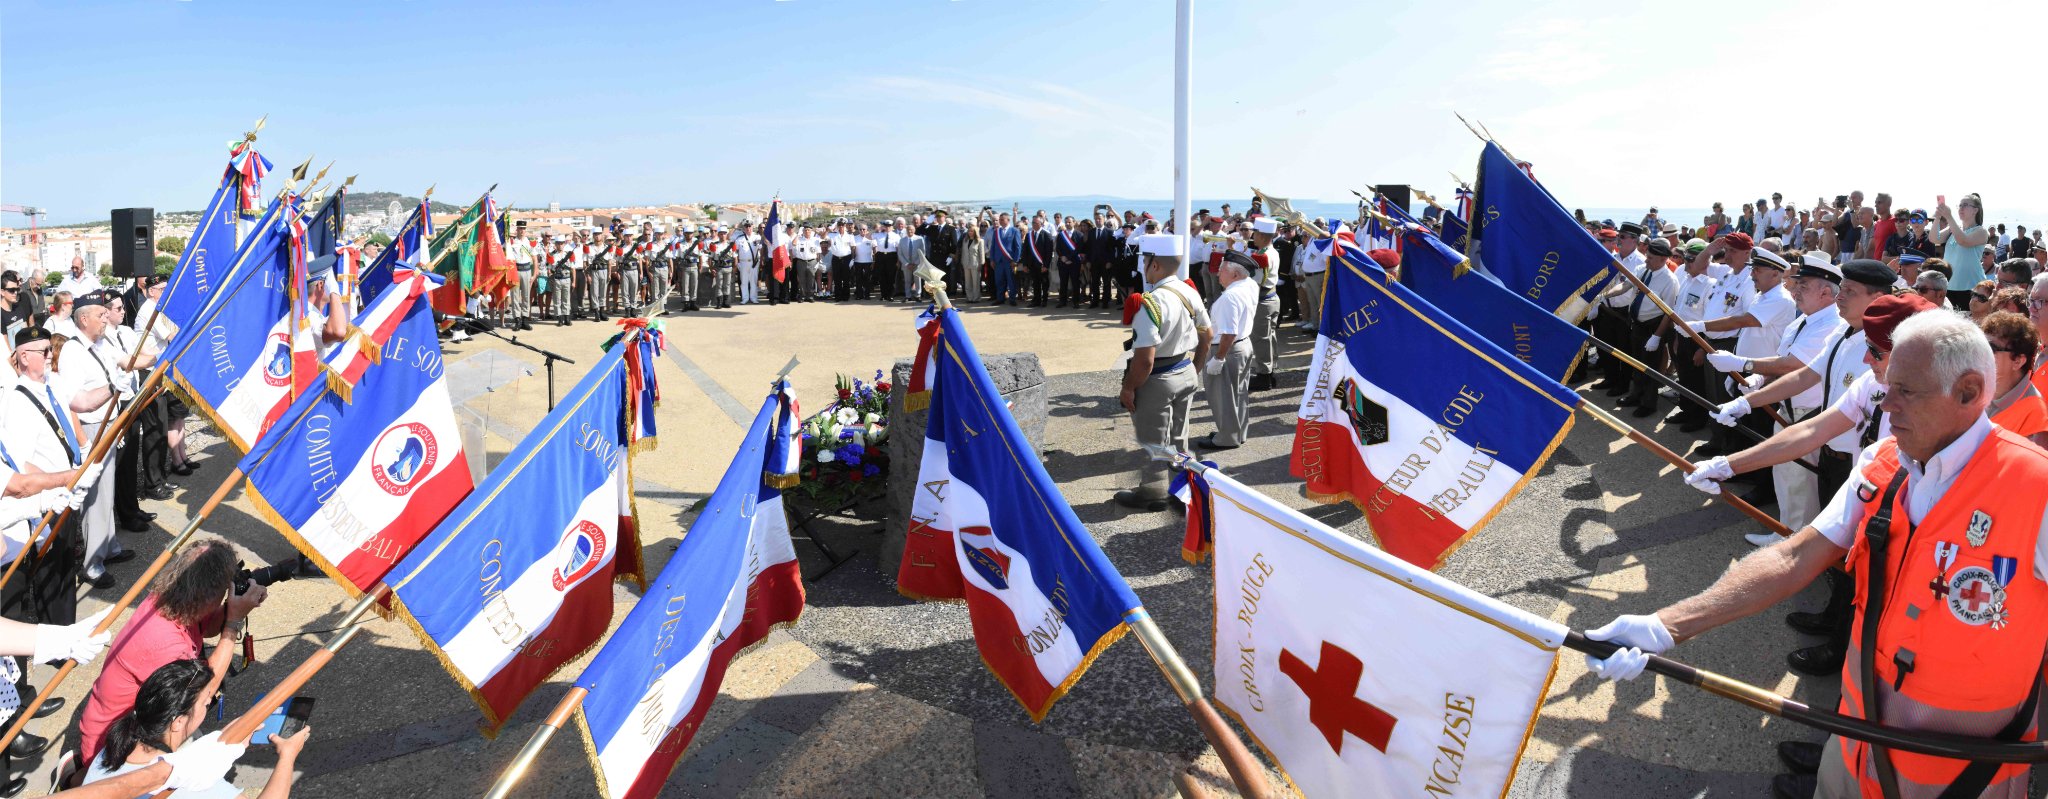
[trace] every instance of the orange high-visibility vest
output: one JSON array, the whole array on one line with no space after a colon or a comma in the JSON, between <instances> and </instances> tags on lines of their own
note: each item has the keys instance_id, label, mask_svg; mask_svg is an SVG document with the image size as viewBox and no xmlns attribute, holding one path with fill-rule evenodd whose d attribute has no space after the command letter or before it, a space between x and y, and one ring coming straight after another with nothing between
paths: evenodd
<instances>
[{"instance_id":1,"label":"orange high-visibility vest","mask_svg":"<svg viewBox=\"0 0 2048 799\"><path fill-rule=\"evenodd\" d=\"M2044 647L2048 647L2048 585L2034 576L2035 552L2048 493L2012 487L2048 485L2048 453L1996 426L1918 526L1911 524L1906 505L1908 486L1901 486L1894 501L1884 568L1888 570L1877 633L1875 671L1878 679L1880 722L1892 727L1991 737L2007 726L2025 706L2042 673ZM1846 558L1855 583L1855 621L1842 673L1841 713L1864 718L1860 670L1870 563L1868 540L1860 534ZM1963 771L1968 762L1889 750L1902 797L1936 797ZM1887 437L1853 486L1867 519L1874 517L1887 487L1901 468L1896 440ZM1849 773L1856 775L1865 796L1881 796L1870 745L1843 738L1841 749ZM2023 764L2010 764L1997 769L1984 796L2026 796L2028 768ZM2029 718L2022 740L2034 740L2036 733Z\"/></svg>"}]
</instances>

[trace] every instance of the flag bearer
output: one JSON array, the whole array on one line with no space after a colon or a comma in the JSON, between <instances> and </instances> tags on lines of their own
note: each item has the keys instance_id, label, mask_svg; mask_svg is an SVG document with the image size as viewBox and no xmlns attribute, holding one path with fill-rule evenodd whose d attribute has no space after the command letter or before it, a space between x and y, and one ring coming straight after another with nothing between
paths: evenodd
<instances>
[{"instance_id":1,"label":"flag bearer","mask_svg":"<svg viewBox=\"0 0 2048 799\"><path fill-rule=\"evenodd\" d=\"M1143 313L1134 318L1132 356L1122 381L1120 405L1131 412L1138 443L1146 459L1140 471L1140 487L1115 493L1117 504L1155 512L1168 505L1168 457L1186 450L1188 418L1197 384L1197 370L1206 369L1209 356L1209 318L1195 289L1176 275L1185 246L1184 238L1169 234L1145 235L1140 244L1144 260L1145 292L1142 299Z\"/></svg>"}]
</instances>

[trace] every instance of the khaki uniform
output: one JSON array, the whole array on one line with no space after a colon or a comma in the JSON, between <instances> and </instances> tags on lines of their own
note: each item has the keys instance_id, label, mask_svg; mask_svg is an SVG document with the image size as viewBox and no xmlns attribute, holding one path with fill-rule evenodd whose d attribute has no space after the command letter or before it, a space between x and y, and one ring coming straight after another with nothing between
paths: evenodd
<instances>
[{"instance_id":1,"label":"khaki uniform","mask_svg":"<svg viewBox=\"0 0 2048 799\"><path fill-rule=\"evenodd\" d=\"M1209 335L1210 321L1199 295L1181 279L1170 277L1144 294L1142 311L1133 321L1133 349L1155 347L1153 372L1134 394L1133 421L1140 447L1158 447L1185 453L1188 445L1187 429L1193 398L1200 381L1192 358L1200 337ZM1168 495L1168 464L1147 451L1137 494L1146 499L1165 499Z\"/></svg>"}]
</instances>

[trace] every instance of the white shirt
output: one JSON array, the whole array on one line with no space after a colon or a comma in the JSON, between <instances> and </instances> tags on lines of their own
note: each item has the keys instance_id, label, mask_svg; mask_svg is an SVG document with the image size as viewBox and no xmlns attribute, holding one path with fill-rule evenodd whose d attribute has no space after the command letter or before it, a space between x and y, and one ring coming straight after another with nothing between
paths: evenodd
<instances>
[{"instance_id":1,"label":"white shirt","mask_svg":"<svg viewBox=\"0 0 2048 799\"><path fill-rule=\"evenodd\" d=\"M900 246L902 238L900 234L892 231L875 235L875 241L878 252L882 253L893 254L897 252Z\"/></svg>"},{"instance_id":2,"label":"white shirt","mask_svg":"<svg viewBox=\"0 0 2048 799\"><path fill-rule=\"evenodd\" d=\"M1885 399L1887 391L1886 385L1876 380L1874 373L1868 371L1859 376L1831 407L1852 423L1852 430L1828 444L1833 447L1845 437L1851 438L1846 447L1839 447L1837 451L1852 452L1862 452L1861 440L1872 417L1878 417L1879 428L1874 440L1880 440L1891 435L1891 415L1879 413L1879 404Z\"/></svg>"},{"instance_id":3,"label":"white shirt","mask_svg":"<svg viewBox=\"0 0 2048 799\"><path fill-rule=\"evenodd\" d=\"M1759 239L1765 236L1768 231L1774 229L1783 231L1791 227L1791 217L1783 206L1768 209L1763 216L1763 230L1758 231L1757 235ZM1797 245L1796 239L1788 243L1793 246Z\"/></svg>"},{"instance_id":4,"label":"white shirt","mask_svg":"<svg viewBox=\"0 0 2048 799\"><path fill-rule=\"evenodd\" d=\"M1298 248L1299 268L1300 274L1319 274L1327 271L1330 254L1330 248L1335 243L1329 240L1319 240L1302 243Z\"/></svg>"},{"instance_id":5,"label":"white shirt","mask_svg":"<svg viewBox=\"0 0 2048 799\"><path fill-rule=\"evenodd\" d=\"M876 241L869 236L854 235L852 244L855 263L868 263L874 260Z\"/></svg>"},{"instance_id":6,"label":"white shirt","mask_svg":"<svg viewBox=\"0 0 2048 799\"><path fill-rule=\"evenodd\" d=\"M1628 269L1649 287L1653 296L1678 309L1677 299L1679 290L1677 275L1669 268L1652 268L1645 274L1646 262L1640 262ZM1626 287L1620 293L1609 299L1609 304L1625 312L1634 302L1639 292L1633 283L1624 279L1618 282L1617 286ZM1656 303L1645 298L1636 313L1637 321L1652 321L1661 317L1663 312Z\"/></svg>"},{"instance_id":7,"label":"white shirt","mask_svg":"<svg viewBox=\"0 0 2048 799\"><path fill-rule=\"evenodd\" d=\"M210 785L194 789L180 789L175 792L175 797L190 797L194 799L230 799L242 795L240 789L221 779ZM141 764L124 763L118 768L111 770L106 769L100 757L95 757L83 781L87 784L122 775L153 765L154 761ZM142 794L136 798L141 799L156 794Z\"/></svg>"},{"instance_id":8,"label":"white shirt","mask_svg":"<svg viewBox=\"0 0 2048 799\"><path fill-rule=\"evenodd\" d=\"M1748 358L1768 357L1776 354L1780 342L1788 326L1798 314L1796 303L1783 286L1779 285L1754 297L1746 311L1759 322L1759 326L1741 328L1737 335L1736 354Z\"/></svg>"},{"instance_id":9,"label":"white shirt","mask_svg":"<svg viewBox=\"0 0 2048 799\"><path fill-rule=\"evenodd\" d=\"M1830 339L1819 362L1811 366L1823 375L1821 407L1836 407L1842 398L1846 396L1859 380L1867 379L1871 368L1863 361L1867 348L1866 338L1862 330L1849 331L1845 326L1838 338ZM1829 441L1826 446L1839 453L1852 455L1860 451L1860 425Z\"/></svg>"},{"instance_id":10,"label":"white shirt","mask_svg":"<svg viewBox=\"0 0 2048 799\"><path fill-rule=\"evenodd\" d=\"M1702 322L1709 318L1705 315L1706 303L1721 279L1729 275L1732 270L1724 264L1710 264L1701 274L1695 275L1685 272L1679 282L1678 301L1673 305L1680 319L1689 322Z\"/></svg>"},{"instance_id":11,"label":"white shirt","mask_svg":"<svg viewBox=\"0 0 2048 799\"><path fill-rule=\"evenodd\" d=\"M68 453L60 432L51 428L40 409L50 409L60 425L70 421L74 437L78 434L77 421L61 414L68 414L72 393L63 379L47 374L54 382L48 384L35 382L24 377L17 380L17 386L26 388L33 401L21 391L11 388L4 394L0 394L0 419L8 420L8 424L0 425L0 439L19 464L31 464L45 471L64 471L75 467L73 456ZM81 441L77 456L83 459L87 445ZM55 398L54 408L49 399L51 393Z\"/></svg>"},{"instance_id":12,"label":"white shirt","mask_svg":"<svg viewBox=\"0 0 2048 799\"><path fill-rule=\"evenodd\" d=\"M1756 298L1752 273L1746 268L1736 273L1731 266L1731 272L1720 278L1708 295L1702 312L1704 321L1737 316L1748 311L1750 303ZM1707 335L1717 338L1733 337L1724 333L1719 336Z\"/></svg>"},{"instance_id":13,"label":"white shirt","mask_svg":"<svg viewBox=\"0 0 2048 799\"><path fill-rule=\"evenodd\" d=\"M1631 273L1640 275L1642 268L1646 263L1646 255L1639 249L1625 257L1616 256L1622 266ZM1606 304L1614 308L1625 309L1633 299L1634 293L1632 289L1624 295L1617 295L1607 299Z\"/></svg>"},{"instance_id":14,"label":"white shirt","mask_svg":"<svg viewBox=\"0 0 2048 799\"><path fill-rule=\"evenodd\" d=\"M1209 310L1209 314L1212 324L1212 344L1220 344L1223 335L1235 335L1238 341L1247 341L1253 327L1255 311L1259 300L1256 284L1249 278L1239 280L1220 292Z\"/></svg>"},{"instance_id":15,"label":"white shirt","mask_svg":"<svg viewBox=\"0 0 2048 799\"><path fill-rule=\"evenodd\" d=\"M88 293L96 291L102 287L98 276L89 272L79 276L74 276L67 270L57 288L58 292L70 292L74 299Z\"/></svg>"},{"instance_id":16,"label":"white shirt","mask_svg":"<svg viewBox=\"0 0 2048 799\"><path fill-rule=\"evenodd\" d=\"M1780 341L1776 355L1796 357L1801 363L1819 372L1826 367L1819 360L1827 354L1830 345L1840 341L1848 326L1840 321L1837 307L1832 302L1819 311L1796 318ZM1822 406L1822 381L1796 394L1790 401L1794 409L1810 409ZM1856 353L1859 361L1862 353Z\"/></svg>"},{"instance_id":17,"label":"white shirt","mask_svg":"<svg viewBox=\"0 0 2048 799\"><path fill-rule=\"evenodd\" d=\"M1981 413L1969 429L1923 464L1915 461L1901 450L1898 454L1900 466L1906 471L1905 504L1909 519L1915 526L1924 520L1991 434L1994 425ZM1874 444L1858 456L1855 475L1831 500L1812 524L1816 531L1837 545L1848 550L1862 534L1865 520L1864 503L1855 499L1863 468L1875 458L1878 445ZM2036 536L2033 576L2048 582L2048 536ZM2048 528L2048 512L2035 529ZM1878 485L1877 490L1881 492L1887 487Z\"/></svg>"}]
</instances>

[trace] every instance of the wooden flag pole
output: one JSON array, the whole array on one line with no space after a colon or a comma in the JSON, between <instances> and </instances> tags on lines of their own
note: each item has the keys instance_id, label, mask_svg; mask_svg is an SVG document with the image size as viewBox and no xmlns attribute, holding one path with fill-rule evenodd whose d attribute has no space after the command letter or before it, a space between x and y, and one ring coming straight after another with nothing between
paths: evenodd
<instances>
[{"instance_id":1,"label":"wooden flag pole","mask_svg":"<svg viewBox=\"0 0 2048 799\"><path fill-rule=\"evenodd\" d=\"M114 605L92 632L96 635L110 631L124 611L131 607L155 577L196 533L200 525L240 481L243 472L238 469L232 471L172 542L160 553ZM0 751L4 751L22 731L35 714L79 664L77 660L66 660L31 701L16 714L13 722L0 737ZM11 576L15 567L29 554L25 551L9 569L7 575Z\"/></svg>"},{"instance_id":2,"label":"wooden flag pole","mask_svg":"<svg viewBox=\"0 0 2048 799\"><path fill-rule=\"evenodd\" d=\"M330 661L368 623L361 619L390 589L380 582L365 593L340 623L340 631L259 699L250 709L226 726L220 733L220 740L225 743L247 743L267 718L287 701ZM162 791L151 799L162 799L172 795L174 791Z\"/></svg>"},{"instance_id":3,"label":"wooden flag pole","mask_svg":"<svg viewBox=\"0 0 2048 799\"><path fill-rule=\"evenodd\" d=\"M1692 472L1695 468L1681 456L1594 404L1582 399L1577 408L1605 424L1630 440L1648 449L1654 454L1686 473ZM1760 523L1767 529L1782 537L1789 537L1795 532L1779 521L1726 490L1715 495L1724 502Z\"/></svg>"},{"instance_id":4,"label":"wooden flag pole","mask_svg":"<svg viewBox=\"0 0 2048 799\"><path fill-rule=\"evenodd\" d=\"M1674 379L1651 368L1596 337L1588 336L1587 340L1596 347L1665 386L1672 389L1681 397L1709 409L1718 411L1719 406L1685 387ZM1755 441L1761 442L1769 438L1764 434L1743 425L1735 425L1733 429ZM1802 459L1792 461L1817 474L1818 467Z\"/></svg>"},{"instance_id":5,"label":"wooden flag pole","mask_svg":"<svg viewBox=\"0 0 2048 799\"><path fill-rule=\"evenodd\" d=\"M1812 707L1766 689L1652 654L1645 669L1779 717L1848 738L1902 751L1951 759L2005 763L2048 763L2048 741L1999 741L1994 739L1898 729ZM1609 656L1622 647L1614 643L1591 639L1576 631L1570 631L1564 646L1600 659Z\"/></svg>"},{"instance_id":6,"label":"wooden flag pole","mask_svg":"<svg viewBox=\"0 0 2048 799\"><path fill-rule=\"evenodd\" d=\"M1151 618L1148 612L1141 606L1124 613L1125 620L1197 723L1206 738L1217 751L1239 792L1249 799L1266 799L1272 795L1266 779L1263 767L1226 723L1204 695L1198 680Z\"/></svg>"},{"instance_id":7,"label":"wooden flag pole","mask_svg":"<svg viewBox=\"0 0 2048 799\"><path fill-rule=\"evenodd\" d=\"M540 727L518 753L511 765L503 772L485 795L485 799L505 799L522 778L557 731L566 725L571 715L587 695L587 690L579 686L573 686L544 721Z\"/></svg>"}]
</instances>

